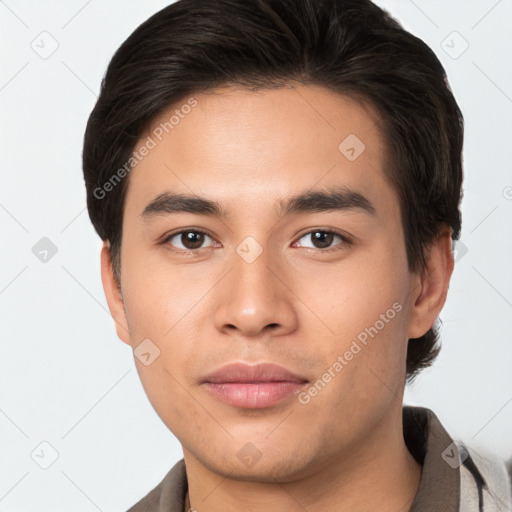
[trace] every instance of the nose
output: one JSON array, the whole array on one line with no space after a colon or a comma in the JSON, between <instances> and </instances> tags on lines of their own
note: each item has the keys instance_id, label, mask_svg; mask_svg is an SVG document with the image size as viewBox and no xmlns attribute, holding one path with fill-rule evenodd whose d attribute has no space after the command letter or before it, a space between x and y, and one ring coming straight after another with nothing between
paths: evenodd
<instances>
[{"instance_id":1,"label":"nose","mask_svg":"<svg viewBox=\"0 0 512 512\"><path fill-rule=\"evenodd\" d=\"M235 332L246 337L275 336L291 333L297 328L298 320L294 303L295 296L292 289L287 284L285 275L264 250L255 261L249 262L235 254L233 260L233 267L227 276L217 297L218 301L214 316L215 327L220 331L226 333Z\"/></svg>"}]
</instances>

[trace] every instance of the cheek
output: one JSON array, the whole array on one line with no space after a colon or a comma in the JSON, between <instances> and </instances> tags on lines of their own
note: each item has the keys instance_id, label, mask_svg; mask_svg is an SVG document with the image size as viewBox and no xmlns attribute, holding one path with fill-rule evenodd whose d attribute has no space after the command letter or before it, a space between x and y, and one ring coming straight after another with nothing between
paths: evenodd
<instances>
[{"instance_id":1,"label":"cheek","mask_svg":"<svg viewBox=\"0 0 512 512\"><path fill-rule=\"evenodd\" d=\"M175 368L170 363L166 354L162 353L160 357L147 367L137 362L137 368L142 385L151 404L161 419L173 433L181 439L186 438L187 429L192 428L197 432L208 425L208 418L203 418L203 412L187 389L187 385L184 376L177 373ZM175 362L178 367L183 363Z\"/></svg>"},{"instance_id":2,"label":"cheek","mask_svg":"<svg viewBox=\"0 0 512 512\"><path fill-rule=\"evenodd\" d=\"M130 333L131 343L136 355L137 347L144 340L150 340L159 356L148 368L136 359L137 366L141 380L151 401L160 401L160 396L165 397L174 394L181 385L188 385L186 373L194 360L198 337L197 330L199 319L208 317L207 307L208 301L203 299L211 286L203 274L191 268L177 267L173 268L162 261L154 261L146 254L143 259L127 242L123 263L124 276L122 280L122 286L126 315Z\"/></svg>"},{"instance_id":3,"label":"cheek","mask_svg":"<svg viewBox=\"0 0 512 512\"><path fill-rule=\"evenodd\" d=\"M147 253L143 255L131 250L127 242L123 263L122 287L127 318L132 335L138 338L142 336L164 342L172 338L175 333L196 314L196 309L202 297L208 290L208 284L200 272L195 271L189 266L172 266L166 263L163 257L156 258Z\"/></svg>"},{"instance_id":4,"label":"cheek","mask_svg":"<svg viewBox=\"0 0 512 512\"><path fill-rule=\"evenodd\" d=\"M365 329L369 329L377 323L377 330L384 335L402 325L404 321L405 295L408 288L408 274L406 270L405 252L389 243L384 237L370 246L361 249L336 265L319 267L314 273L314 279L305 274L296 282L298 294L324 322L333 336L346 342L356 338L361 332L364 339Z\"/></svg>"},{"instance_id":5,"label":"cheek","mask_svg":"<svg viewBox=\"0 0 512 512\"><path fill-rule=\"evenodd\" d=\"M337 368L344 367L337 374L333 388L336 397L331 403L340 406L347 401L361 403L384 401L398 393L405 375L405 361L407 342L407 292L408 274L406 270L405 254L392 247L383 245L377 249L373 248L365 258L359 258L357 264L345 269L337 275L333 274L328 281L329 285L323 288L321 296L319 289L315 292L327 306L323 309L323 320L335 332L322 348L325 369L338 362ZM375 261L374 254L379 254L379 259Z\"/></svg>"}]
</instances>

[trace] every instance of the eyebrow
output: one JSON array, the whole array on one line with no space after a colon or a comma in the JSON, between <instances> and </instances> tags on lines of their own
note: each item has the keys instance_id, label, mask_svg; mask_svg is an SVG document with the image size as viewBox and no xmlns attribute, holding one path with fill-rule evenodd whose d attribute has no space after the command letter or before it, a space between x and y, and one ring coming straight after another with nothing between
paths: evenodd
<instances>
[{"instance_id":1,"label":"eyebrow","mask_svg":"<svg viewBox=\"0 0 512 512\"><path fill-rule=\"evenodd\" d=\"M339 187L334 189L325 191L324 190L310 191L293 196L285 200L279 200L276 204L276 213L280 216L308 213L316 213L334 211L353 210L376 217L378 212L372 202L360 192L344 187ZM229 213L216 201L196 196L166 192L159 195L146 206L140 216L144 221L156 216L183 212L220 218L225 219Z\"/></svg>"}]
</instances>

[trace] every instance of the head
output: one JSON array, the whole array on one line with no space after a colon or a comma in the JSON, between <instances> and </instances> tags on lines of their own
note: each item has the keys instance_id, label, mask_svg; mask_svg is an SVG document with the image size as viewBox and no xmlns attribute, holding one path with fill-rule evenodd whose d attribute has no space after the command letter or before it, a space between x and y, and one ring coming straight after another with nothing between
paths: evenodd
<instances>
[{"instance_id":1,"label":"head","mask_svg":"<svg viewBox=\"0 0 512 512\"><path fill-rule=\"evenodd\" d=\"M134 348L148 338L160 356L149 367L137 362L143 384L154 407L184 446L210 466L235 438L291 464L295 452L297 472L320 462L332 449L325 440L355 440L376 426L401 395L406 378L412 379L439 354L437 316L444 303L452 269L451 242L460 235L463 121L439 60L423 42L407 32L383 10L366 0L179 0L147 20L119 48L109 66L85 134L83 160L89 215L96 230L105 243L102 260L104 286L120 338ZM205 374L233 360L287 362L311 385L327 372L325 389L299 394L289 418L272 437L258 437L254 428L270 433L285 405L258 411L219 406L216 427L204 410L214 410L219 404L201 389ZM294 451L301 434L311 439L311 432L318 434L308 447ZM355 406L342 428L331 419ZM260 470L283 474L268 456L270 466L259 464ZM296 433L313 413L317 418L303 434ZM204 234L184 240L179 227ZM322 253L322 243L339 249Z\"/></svg>"}]
</instances>

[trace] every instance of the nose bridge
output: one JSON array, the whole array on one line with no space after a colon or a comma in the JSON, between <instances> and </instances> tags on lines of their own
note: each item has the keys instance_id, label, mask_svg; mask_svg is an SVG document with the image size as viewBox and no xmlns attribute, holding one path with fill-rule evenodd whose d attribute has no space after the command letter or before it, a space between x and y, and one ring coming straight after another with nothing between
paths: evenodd
<instances>
[{"instance_id":1,"label":"nose bridge","mask_svg":"<svg viewBox=\"0 0 512 512\"><path fill-rule=\"evenodd\" d=\"M291 298L292 294L282 281L283 277L279 271L280 264L277 257L273 255L252 237L247 237L236 248L232 258L232 269L220 295L215 315L215 321L218 329L237 328L244 334L251 335L256 335L269 326L284 331L295 328L296 322L296 316Z\"/></svg>"},{"instance_id":2,"label":"nose bridge","mask_svg":"<svg viewBox=\"0 0 512 512\"><path fill-rule=\"evenodd\" d=\"M238 299L246 303L254 301L262 301L266 304L270 304L274 299L274 295L280 291L276 289L276 272L272 270L272 265L276 267L276 259L272 258L269 250L262 250L261 253L249 242L243 242L236 250L237 255L234 259L234 275L235 293L239 295Z\"/></svg>"}]
</instances>

